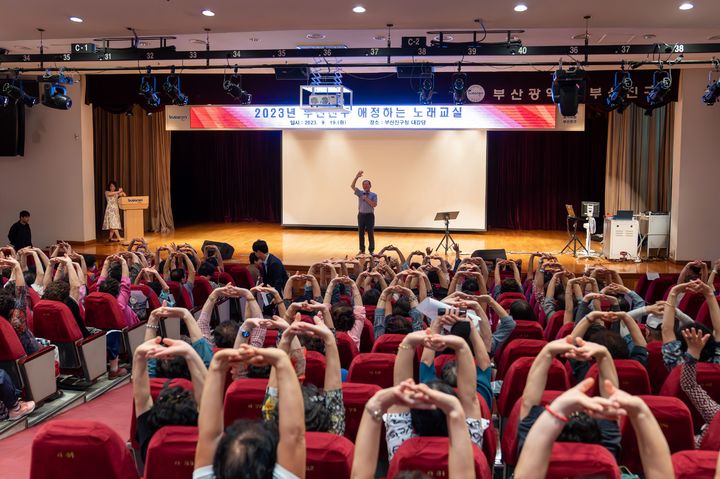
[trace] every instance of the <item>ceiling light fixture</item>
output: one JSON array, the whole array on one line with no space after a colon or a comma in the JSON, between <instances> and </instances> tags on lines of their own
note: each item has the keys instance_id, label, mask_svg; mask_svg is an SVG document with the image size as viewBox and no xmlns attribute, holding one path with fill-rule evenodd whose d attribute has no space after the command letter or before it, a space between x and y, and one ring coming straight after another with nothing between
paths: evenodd
<instances>
[{"instance_id":1,"label":"ceiling light fixture","mask_svg":"<svg viewBox=\"0 0 720 479\"><path fill-rule=\"evenodd\" d=\"M573 116L577 115L578 107L579 102L584 99L585 83L585 72L578 66L572 67L567 70L563 69L562 62L560 62L558 70L554 71L552 86L551 90L553 102L559 105L559 109L562 116Z\"/></svg>"},{"instance_id":2,"label":"ceiling light fixture","mask_svg":"<svg viewBox=\"0 0 720 479\"><path fill-rule=\"evenodd\" d=\"M309 33L311 34L307 34L306 37L308 39L325 39L326 37L326 35L325 34L317 33Z\"/></svg>"},{"instance_id":3,"label":"ceiling light fixture","mask_svg":"<svg viewBox=\"0 0 720 479\"><path fill-rule=\"evenodd\" d=\"M361 5L357 5L351 10L355 13L364 13L366 12L366 8Z\"/></svg>"},{"instance_id":4,"label":"ceiling light fixture","mask_svg":"<svg viewBox=\"0 0 720 479\"><path fill-rule=\"evenodd\" d=\"M382 41L386 40L386 36L382 35L377 35L372 37L372 39L376 41Z\"/></svg>"},{"instance_id":5,"label":"ceiling light fixture","mask_svg":"<svg viewBox=\"0 0 720 479\"><path fill-rule=\"evenodd\" d=\"M210 17L214 17L216 13L209 9L205 9L201 12L203 16Z\"/></svg>"},{"instance_id":6,"label":"ceiling light fixture","mask_svg":"<svg viewBox=\"0 0 720 479\"><path fill-rule=\"evenodd\" d=\"M630 103L628 96L634 86L629 72L623 71L621 72L616 72L615 75L614 85L612 90L606 99L607 106L612 110L617 110L621 115Z\"/></svg>"},{"instance_id":7,"label":"ceiling light fixture","mask_svg":"<svg viewBox=\"0 0 720 479\"><path fill-rule=\"evenodd\" d=\"M139 91L139 95L145 96L146 103L149 108L154 109L159 108L161 101L156 89L156 81L155 77L151 75L151 68L147 66L146 75L141 78Z\"/></svg>"},{"instance_id":8,"label":"ceiling light fixture","mask_svg":"<svg viewBox=\"0 0 720 479\"><path fill-rule=\"evenodd\" d=\"M176 75L174 66L172 65L170 75L165 80L163 84L163 89L169 98L170 98L173 105L184 106L188 104L189 100L188 96L181 91L180 77Z\"/></svg>"},{"instance_id":9,"label":"ceiling light fixture","mask_svg":"<svg viewBox=\"0 0 720 479\"><path fill-rule=\"evenodd\" d=\"M80 17L74 16L70 16L69 19L71 22L78 23L82 23L83 21L84 20Z\"/></svg>"},{"instance_id":10,"label":"ceiling light fixture","mask_svg":"<svg viewBox=\"0 0 720 479\"><path fill-rule=\"evenodd\" d=\"M693 4L689 2L684 2L686 3L682 3L678 8L683 11L686 11L691 9L695 7L694 6Z\"/></svg>"},{"instance_id":11,"label":"ceiling light fixture","mask_svg":"<svg viewBox=\"0 0 720 479\"><path fill-rule=\"evenodd\" d=\"M661 69L653 72L653 87L647 95L646 100L649 105L645 115L652 116L652 110L662 105L664 99L670 91L672 86L672 77L669 71L666 71Z\"/></svg>"},{"instance_id":12,"label":"ceiling light fixture","mask_svg":"<svg viewBox=\"0 0 720 479\"><path fill-rule=\"evenodd\" d=\"M720 70L720 61L713 59L712 64L712 68L708 75L708 83L705 92L701 98L704 104L710 106L714 105L720 96L720 78L714 78Z\"/></svg>"},{"instance_id":13,"label":"ceiling light fixture","mask_svg":"<svg viewBox=\"0 0 720 479\"><path fill-rule=\"evenodd\" d=\"M518 4L514 7L514 11L517 12L524 12L528 10L528 6L525 4L524 4L520 3L522 4Z\"/></svg>"}]
</instances>

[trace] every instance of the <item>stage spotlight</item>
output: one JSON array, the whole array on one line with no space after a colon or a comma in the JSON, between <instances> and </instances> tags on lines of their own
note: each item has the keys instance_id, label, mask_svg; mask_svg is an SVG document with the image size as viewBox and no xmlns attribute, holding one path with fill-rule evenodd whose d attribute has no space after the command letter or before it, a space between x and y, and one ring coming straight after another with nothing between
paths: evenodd
<instances>
[{"instance_id":1,"label":"stage spotlight","mask_svg":"<svg viewBox=\"0 0 720 479\"><path fill-rule=\"evenodd\" d=\"M238 69L236 67L233 74L228 78L224 78L223 85L224 91L234 99L242 104L250 104L252 100L252 95L246 91L242 89L242 76L237 74Z\"/></svg>"},{"instance_id":2,"label":"stage spotlight","mask_svg":"<svg viewBox=\"0 0 720 479\"><path fill-rule=\"evenodd\" d=\"M615 73L614 87L606 99L607 106L612 110L616 110L620 113L623 113L630 103L628 95L632 88L633 83L629 72L624 71ZM622 75L622 79L618 79L618 73Z\"/></svg>"},{"instance_id":3,"label":"stage spotlight","mask_svg":"<svg viewBox=\"0 0 720 479\"><path fill-rule=\"evenodd\" d=\"M52 74L48 69L42 77L39 77L39 81L44 82L58 84L69 85L73 85L73 79L65 75L64 68L61 68L57 74Z\"/></svg>"},{"instance_id":4,"label":"stage spotlight","mask_svg":"<svg viewBox=\"0 0 720 479\"><path fill-rule=\"evenodd\" d=\"M565 71L562 67L562 63L560 63L559 68L553 75L553 79L551 91L553 102L559 105L560 112L562 116L576 116L579 102L584 99L585 83L585 72L576 66Z\"/></svg>"},{"instance_id":5,"label":"stage spotlight","mask_svg":"<svg viewBox=\"0 0 720 479\"><path fill-rule=\"evenodd\" d=\"M156 91L156 79L151 74L151 69L147 68L147 74L141 78L139 94L145 97L147 106L154 109L159 107L161 102L160 98Z\"/></svg>"},{"instance_id":6,"label":"stage spotlight","mask_svg":"<svg viewBox=\"0 0 720 479\"><path fill-rule=\"evenodd\" d=\"M419 99L419 103L423 105L428 105L432 103L432 96L436 93L434 90L434 74L432 77L423 79L422 81L420 90L418 91Z\"/></svg>"},{"instance_id":7,"label":"stage spotlight","mask_svg":"<svg viewBox=\"0 0 720 479\"><path fill-rule=\"evenodd\" d=\"M171 74L166 79L163 85L163 89L170 99L173 105L184 106L188 104L189 100L188 96L183 93L180 88L180 78L175 73L175 68L171 67Z\"/></svg>"},{"instance_id":8,"label":"stage spotlight","mask_svg":"<svg viewBox=\"0 0 720 479\"><path fill-rule=\"evenodd\" d=\"M57 84L48 84L46 83L44 87L44 93L42 101L43 105L54 109L67 110L71 108L72 104L72 100L67 94L66 88Z\"/></svg>"},{"instance_id":9,"label":"stage spotlight","mask_svg":"<svg viewBox=\"0 0 720 479\"><path fill-rule=\"evenodd\" d=\"M19 86L14 83L5 83L3 87L3 94L16 103L21 102L28 107L32 107L38 103L38 99L25 93L22 87L22 82Z\"/></svg>"},{"instance_id":10,"label":"stage spotlight","mask_svg":"<svg viewBox=\"0 0 720 479\"><path fill-rule=\"evenodd\" d=\"M705 91L702 97L702 100L706 105L711 106L715 104L717 100L720 96L720 78L716 79L713 78L713 73L720 71L720 61L713 59L713 69L709 72L708 77L708 83Z\"/></svg>"},{"instance_id":11,"label":"stage spotlight","mask_svg":"<svg viewBox=\"0 0 720 479\"><path fill-rule=\"evenodd\" d=\"M720 95L720 79L716 80L711 80L708 84L706 89L702 97L702 100L706 105L711 106L715 104L717 100Z\"/></svg>"},{"instance_id":12,"label":"stage spotlight","mask_svg":"<svg viewBox=\"0 0 720 479\"><path fill-rule=\"evenodd\" d=\"M672 78L669 71L659 70L653 73L653 86L646 98L649 107L645 114L648 116L652 116L652 110L660 105L669 92L672 86Z\"/></svg>"},{"instance_id":13,"label":"stage spotlight","mask_svg":"<svg viewBox=\"0 0 720 479\"><path fill-rule=\"evenodd\" d=\"M10 105L10 99L9 97L0 95L0 108L4 108Z\"/></svg>"},{"instance_id":14,"label":"stage spotlight","mask_svg":"<svg viewBox=\"0 0 720 479\"><path fill-rule=\"evenodd\" d=\"M451 89L450 93L452 94L454 104L459 105L464 104L467 87L467 74L459 72L453 74L451 85Z\"/></svg>"}]
</instances>

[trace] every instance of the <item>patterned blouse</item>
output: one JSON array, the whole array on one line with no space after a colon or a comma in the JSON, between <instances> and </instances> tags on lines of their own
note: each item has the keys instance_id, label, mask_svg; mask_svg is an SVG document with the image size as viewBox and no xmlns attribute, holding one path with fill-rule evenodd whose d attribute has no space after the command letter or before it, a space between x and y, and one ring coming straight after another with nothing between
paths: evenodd
<instances>
[{"instance_id":1,"label":"patterned blouse","mask_svg":"<svg viewBox=\"0 0 720 479\"><path fill-rule=\"evenodd\" d=\"M333 390L325 391L320 395L311 398L312 401L322 401L330 414L330 426L326 432L341 436L345 433L345 410L342 389ZM278 402L279 398L277 388L267 387L266 394L263 406L263 417L265 421L278 421Z\"/></svg>"},{"instance_id":2,"label":"patterned blouse","mask_svg":"<svg viewBox=\"0 0 720 479\"><path fill-rule=\"evenodd\" d=\"M700 435L696 437L696 447L699 447L707 431L707 427L720 410L720 405L712 399L708 393L697 383L696 368L697 360L689 355L685 355L685 363L682 368L680 380L681 387L690 400L702 417L705 422Z\"/></svg>"},{"instance_id":3,"label":"patterned blouse","mask_svg":"<svg viewBox=\"0 0 720 479\"><path fill-rule=\"evenodd\" d=\"M388 453L388 459L391 460L398 448L407 440L418 435L413 431L411 415L409 411L401 413L388 413L383 416L386 429L386 438ZM475 444L482 449L484 431L489 427L489 420L482 418L481 419L467 418L466 421L471 440Z\"/></svg>"}]
</instances>

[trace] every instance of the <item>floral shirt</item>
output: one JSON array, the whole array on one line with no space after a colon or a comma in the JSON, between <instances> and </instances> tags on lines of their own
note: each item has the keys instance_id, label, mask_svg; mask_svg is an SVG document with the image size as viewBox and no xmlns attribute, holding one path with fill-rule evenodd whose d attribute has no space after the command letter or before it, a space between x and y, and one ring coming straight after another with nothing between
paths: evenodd
<instances>
[{"instance_id":1,"label":"floral shirt","mask_svg":"<svg viewBox=\"0 0 720 479\"><path fill-rule=\"evenodd\" d=\"M401 413L386 413L383 417L386 429L386 438L388 453L388 459L391 460L396 451L406 440L417 436L412 427L411 413L409 411ZM489 420L482 418L481 419L467 418L466 421L471 440L475 444L482 449L483 435L485 431L489 426Z\"/></svg>"},{"instance_id":2,"label":"floral shirt","mask_svg":"<svg viewBox=\"0 0 720 479\"><path fill-rule=\"evenodd\" d=\"M664 364L669 371L678 366L686 363L686 356L681 347L681 340L674 340L662 345L661 350ZM720 364L720 346L717 345L713 356L708 362L715 364Z\"/></svg>"},{"instance_id":3,"label":"floral shirt","mask_svg":"<svg viewBox=\"0 0 720 479\"><path fill-rule=\"evenodd\" d=\"M325 408L329 411L330 417L330 426L326 432L341 436L345 433L345 410L342 389L333 390L325 391L320 395L311 398L311 400L324 402ZM266 394L263 406L263 416L266 421L278 421L278 402L279 398L277 388L267 387Z\"/></svg>"}]
</instances>

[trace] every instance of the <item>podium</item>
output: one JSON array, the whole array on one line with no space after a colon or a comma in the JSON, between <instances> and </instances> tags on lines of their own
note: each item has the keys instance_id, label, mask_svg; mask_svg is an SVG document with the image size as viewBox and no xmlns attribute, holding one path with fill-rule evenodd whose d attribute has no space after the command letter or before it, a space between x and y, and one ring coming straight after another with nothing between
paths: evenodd
<instances>
[{"instance_id":1,"label":"podium","mask_svg":"<svg viewBox=\"0 0 720 479\"><path fill-rule=\"evenodd\" d=\"M129 241L134 238L140 238L144 236L144 210L148 208L149 204L149 196L127 196L118 198L119 209L123 210L124 237Z\"/></svg>"}]
</instances>

